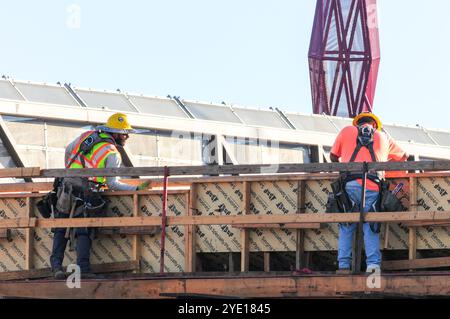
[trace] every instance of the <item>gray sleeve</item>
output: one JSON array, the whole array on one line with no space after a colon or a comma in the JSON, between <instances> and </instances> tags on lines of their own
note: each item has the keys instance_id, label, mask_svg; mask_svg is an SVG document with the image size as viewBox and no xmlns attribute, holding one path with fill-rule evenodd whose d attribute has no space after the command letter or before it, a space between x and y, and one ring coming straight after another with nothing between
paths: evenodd
<instances>
[{"instance_id":1,"label":"gray sleeve","mask_svg":"<svg viewBox=\"0 0 450 319\"><path fill-rule=\"evenodd\" d=\"M64 165L66 165L70 157L72 152L75 148L77 144L78 139L76 139L73 141L66 147L65 152L65 158Z\"/></svg>"},{"instance_id":2,"label":"gray sleeve","mask_svg":"<svg viewBox=\"0 0 450 319\"><path fill-rule=\"evenodd\" d=\"M106 183L109 189L113 190L122 191L134 191L138 188L135 186L120 182L120 178L116 177L106 177ZM121 159L119 154L111 154L106 158L105 167L106 168L117 168L121 166Z\"/></svg>"}]
</instances>

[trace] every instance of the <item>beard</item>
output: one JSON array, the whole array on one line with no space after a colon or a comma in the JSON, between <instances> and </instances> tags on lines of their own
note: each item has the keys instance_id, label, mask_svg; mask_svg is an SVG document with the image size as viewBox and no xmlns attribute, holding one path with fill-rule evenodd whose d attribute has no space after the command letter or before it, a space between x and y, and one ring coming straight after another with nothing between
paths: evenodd
<instances>
[{"instance_id":1,"label":"beard","mask_svg":"<svg viewBox=\"0 0 450 319\"><path fill-rule=\"evenodd\" d=\"M126 141L119 138L120 137L115 137L117 138L114 138L114 142L115 141L117 145L124 146Z\"/></svg>"}]
</instances>

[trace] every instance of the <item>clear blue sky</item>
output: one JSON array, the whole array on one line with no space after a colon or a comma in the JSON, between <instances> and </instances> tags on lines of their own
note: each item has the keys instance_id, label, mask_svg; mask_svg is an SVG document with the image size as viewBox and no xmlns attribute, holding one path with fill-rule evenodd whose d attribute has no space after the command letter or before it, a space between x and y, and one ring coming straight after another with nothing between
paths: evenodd
<instances>
[{"instance_id":1,"label":"clear blue sky","mask_svg":"<svg viewBox=\"0 0 450 319\"><path fill-rule=\"evenodd\" d=\"M184 98L219 103L223 101L244 106L266 108L271 106L294 112L312 113L307 56L316 0L194 0L126 1L48 0L30 1L16 0L3 3L0 12L0 33L1 37L0 72L16 79L50 83L71 82L74 86L126 91L164 96L168 94L178 95ZM419 124L429 128L449 130L450 52L450 26L449 22L450 0L378 0L378 4L382 59L375 102L375 111L385 122L412 125ZM79 29L70 7L74 3L81 9Z\"/></svg>"}]
</instances>

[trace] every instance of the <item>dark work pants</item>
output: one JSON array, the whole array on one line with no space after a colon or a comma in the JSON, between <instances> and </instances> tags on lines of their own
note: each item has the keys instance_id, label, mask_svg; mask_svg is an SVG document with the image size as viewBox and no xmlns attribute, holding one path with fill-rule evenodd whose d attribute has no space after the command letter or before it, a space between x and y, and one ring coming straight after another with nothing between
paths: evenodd
<instances>
[{"instance_id":1,"label":"dark work pants","mask_svg":"<svg viewBox=\"0 0 450 319\"><path fill-rule=\"evenodd\" d=\"M88 231L84 228L75 228L75 236L77 239L76 243L77 263L80 267L82 273L90 272L90 260L91 239ZM67 245L68 239L65 238L66 228L56 228L54 232L54 236L52 252L50 259L52 270L62 270L62 266L64 257L64 253Z\"/></svg>"}]
</instances>

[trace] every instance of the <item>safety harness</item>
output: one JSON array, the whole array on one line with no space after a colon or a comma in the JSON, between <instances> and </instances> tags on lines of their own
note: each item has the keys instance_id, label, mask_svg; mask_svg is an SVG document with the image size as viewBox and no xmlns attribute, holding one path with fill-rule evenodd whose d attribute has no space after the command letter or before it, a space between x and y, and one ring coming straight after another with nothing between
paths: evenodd
<instances>
[{"instance_id":1,"label":"safety harness","mask_svg":"<svg viewBox=\"0 0 450 319\"><path fill-rule=\"evenodd\" d=\"M331 185L332 187L333 193L329 199L327 205L327 212L334 212L338 211L343 212L357 212L360 210L359 205L352 201L348 195L345 188L347 183L361 178L361 174L357 174L349 172L344 172L340 174L339 179ZM377 162L373 146L375 129L371 126L358 126L358 133L356 141L356 147L350 159L350 162L354 162L357 156L363 147L367 148L373 162ZM378 185L380 189L382 182L377 173L369 173L366 177ZM375 224L370 225L374 232L379 232L379 225Z\"/></svg>"},{"instance_id":2,"label":"safety harness","mask_svg":"<svg viewBox=\"0 0 450 319\"><path fill-rule=\"evenodd\" d=\"M378 162L373 148L374 142L375 128L365 125L367 126L358 126L358 133L356 141L356 147L349 161L350 162L354 162L361 149L364 147L367 148L370 154L372 162ZM382 178L381 178L379 173L375 172L369 172L367 178L375 183L380 187ZM354 174L347 172L342 174L345 178L345 183L361 178L360 174Z\"/></svg>"},{"instance_id":3,"label":"safety harness","mask_svg":"<svg viewBox=\"0 0 450 319\"><path fill-rule=\"evenodd\" d=\"M74 155L73 153L70 161L66 166L68 169L73 164L78 157L80 158L80 161L84 169L86 166L86 157L98 143L105 142L111 144L115 146L116 144L115 140L111 137L102 137L100 132L96 131L92 131L85 134L86 135L82 135L79 143L75 149L79 148Z\"/></svg>"}]
</instances>

